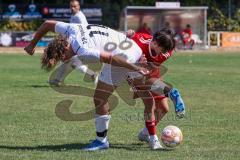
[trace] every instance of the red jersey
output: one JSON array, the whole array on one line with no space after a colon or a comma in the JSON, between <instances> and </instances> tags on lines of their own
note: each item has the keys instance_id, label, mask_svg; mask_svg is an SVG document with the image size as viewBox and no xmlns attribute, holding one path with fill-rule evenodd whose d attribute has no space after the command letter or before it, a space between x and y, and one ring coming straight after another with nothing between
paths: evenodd
<instances>
[{"instance_id":1,"label":"red jersey","mask_svg":"<svg viewBox=\"0 0 240 160\"><path fill-rule=\"evenodd\" d=\"M190 37L192 34L192 30L189 28L187 28L183 30L183 33L187 33Z\"/></svg>"},{"instance_id":2,"label":"red jersey","mask_svg":"<svg viewBox=\"0 0 240 160\"><path fill-rule=\"evenodd\" d=\"M165 54L163 54L161 53L155 56L152 55L149 49L149 45L152 40L152 36L147 34L141 33L135 33L133 37L131 37L138 45L142 50L148 62L152 62L156 65L159 66L171 56L173 52L171 51L170 51ZM159 68L155 68L157 69L153 69L150 74L151 77L160 78L160 72Z\"/></svg>"}]
</instances>

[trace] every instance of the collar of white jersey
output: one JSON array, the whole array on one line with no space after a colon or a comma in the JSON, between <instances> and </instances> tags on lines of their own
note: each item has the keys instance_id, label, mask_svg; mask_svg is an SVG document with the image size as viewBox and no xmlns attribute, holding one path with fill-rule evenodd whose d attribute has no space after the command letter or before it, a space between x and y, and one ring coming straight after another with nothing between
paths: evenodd
<instances>
[{"instance_id":1,"label":"collar of white jersey","mask_svg":"<svg viewBox=\"0 0 240 160\"><path fill-rule=\"evenodd\" d=\"M72 14L72 16L76 16L76 15L81 13L80 9L79 11L74 14Z\"/></svg>"}]
</instances>

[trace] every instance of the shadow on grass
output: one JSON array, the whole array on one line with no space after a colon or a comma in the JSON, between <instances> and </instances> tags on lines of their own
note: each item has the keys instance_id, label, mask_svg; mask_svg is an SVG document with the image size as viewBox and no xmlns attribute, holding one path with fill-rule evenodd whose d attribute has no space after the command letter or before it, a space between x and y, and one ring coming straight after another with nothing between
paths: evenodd
<instances>
[{"instance_id":1,"label":"shadow on grass","mask_svg":"<svg viewBox=\"0 0 240 160\"><path fill-rule=\"evenodd\" d=\"M16 85L16 84L10 87L21 88L25 87L24 88L26 87L27 88L48 88L52 87L47 84L46 85L42 84L44 85Z\"/></svg>"},{"instance_id":2,"label":"shadow on grass","mask_svg":"<svg viewBox=\"0 0 240 160\"><path fill-rule=\"evenodd\" d=\"M144 151L143 150L143 149L147 151L151 150L150 149L149 146L144 144L145 143L134 143L130 144L110 144L110 148L117 149L123 149L131 151L140 150ZM154 150L157 151L172 151L175 149L167 148L162 148L164 149Z\"/></svg>"},{"instance_id":3,"label":"shadow on grass","mask_svg":"<svg viewBox=\"0 0 240 160\"><path fill-rule=\"evenodd\" d=\"M13 85L12 87L20 88L24 87L29 88L50 88L50 86L48 85Z\"/></svg>"},{"instance_id":4,"label":"shadow on grass","mask_svg":"<svg viewBox=\"0 0 240 160\"><path fill-rule=\"evenodd\" d=\"M72 143L70 144L50 145L29 146L14 146L0 145L0 149L17 150L34 151L63 151L76 150L80 150L88 144L89 143ZM110 149L122 149L130 151L142 150L143 152L144 150L148 151L150 150L149 146L144 144L145 143L133 143L131 144L110 144ZM163 148L165 149L155 150L158 151L172 151L175 149L167 148Z\"/></svg>"},{"instance_id":5,"label":"shadow on grass","mask_svg":"<svg viewBox=\"0 0 240 160\"><path fill-rule=\"evenodd\" d=\"M143 148L147 148L146 144L145 146L144 143L139 143L125 144L112 144L111 142L110 147L110 148L117 149L133 150L138 150Z\"/></svg>"},{"instance_id":6,"label":"shadow on grass","mask_svg":"<svg viewBox=\"0 0 240 160\"><path fill-rule=\"evenodd\" d=\"M39 88L49 88L51 86L47 85L29 85L26 87Z\"/></svg>"},{"instance_id":7,"label":"shadow on grass","mask_svg":"<svg viewBox=\"0 0 240 160\"><path fill-rule=\"evenodd\" d=\"M77 150L82 148L86 145L88 144L80 143L70 143L72 144L68 144L52 145L47 145L31 146L14 146L0 145L0 149L18 150L22 150L37 151L56 151L73 150Z\"/></svg>"}]
</instances>

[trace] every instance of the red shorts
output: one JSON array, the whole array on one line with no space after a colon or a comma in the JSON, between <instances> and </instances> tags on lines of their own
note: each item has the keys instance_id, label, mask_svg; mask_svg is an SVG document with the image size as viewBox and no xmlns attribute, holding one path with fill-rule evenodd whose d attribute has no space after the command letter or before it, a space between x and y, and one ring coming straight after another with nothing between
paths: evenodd
<instances>
[{"instance_id":1,"label":"red shorts","mask_svg":"<svg viewBox=\"0 0 240 160\"><path fill-rule=\"evenodd\" d=\"M165 96L163 95L158 95L152 92L151 92L153 96L155 101L157 100L161 100L168 97Z\"/></svg>"},{"instance_id":2,"label":"red shorts","mask_svg":"<svg viewBox=\"0 0 240 160\"><path fill-rule=\"evenodd\" d=\"M184 38L183 40L183 44L186 45L190 40L190 38Z\"/></svg>"}]
</instances>

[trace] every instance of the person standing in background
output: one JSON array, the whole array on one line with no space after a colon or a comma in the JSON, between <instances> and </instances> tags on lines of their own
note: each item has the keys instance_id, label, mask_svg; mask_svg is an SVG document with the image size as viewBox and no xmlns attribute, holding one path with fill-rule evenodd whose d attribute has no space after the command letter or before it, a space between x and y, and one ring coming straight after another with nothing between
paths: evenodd
<instances>
[{"instance_id":1,"label":"person standing in background","mask_svg":"<svg viewBox=\"0 0 240 160\"><path fill-rule=\"evenodd\" d=\"M70 3L71 14L72 13L70 20L70 23L74 23L85 24L87 25L88 24L87 20L85 16L80 9L80 4L78 0L71 0Z\"/></svg>"}]
</instances>

